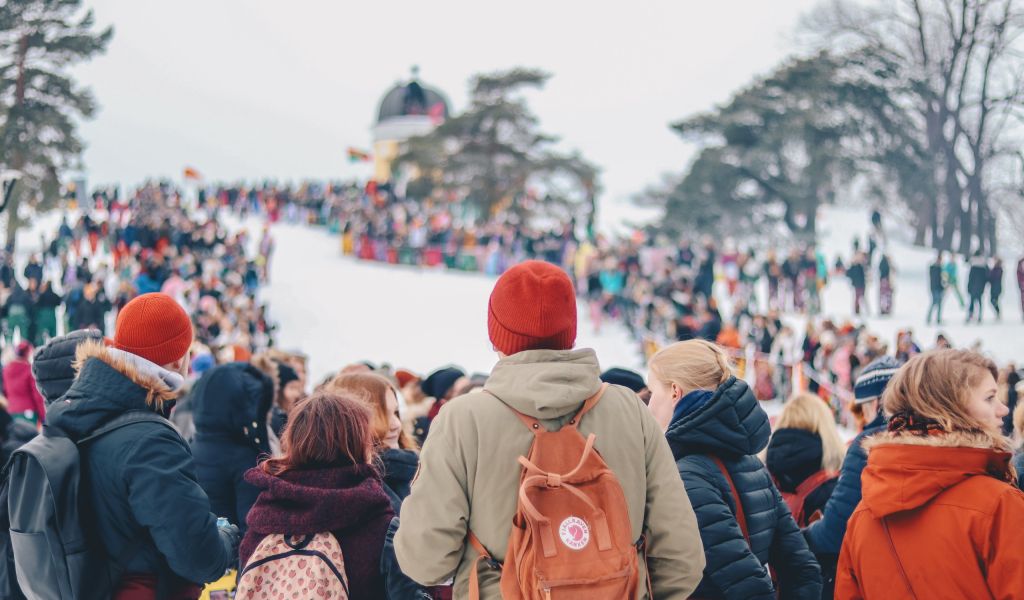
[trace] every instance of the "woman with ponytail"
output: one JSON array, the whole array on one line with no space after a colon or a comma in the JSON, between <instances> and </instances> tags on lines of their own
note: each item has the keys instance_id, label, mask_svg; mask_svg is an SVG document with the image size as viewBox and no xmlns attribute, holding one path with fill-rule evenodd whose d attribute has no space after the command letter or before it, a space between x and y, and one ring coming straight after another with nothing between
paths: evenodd
<instances>
[{"instance_id":1,"label":"woman with ponytail","mask_svg":"<svg viewBox=\"0 0 1024 600\"><path fill-rule=\"evenodd\" d=\"M996 366L978 353L960 350L941 350L915 356L896 373L883 394L883 406L889 417L888 431L874 435L863 445L868 451L868 464L862 475L863 498L849 521L839 560L835 597L839 599L1024 598L1024 548L1019 537L1024 527L1024 495L1014 484L1010 442L1001 433L1002 420L1009 410L997 399Z\"/></svg>"},{"instance_id":2,"label":"woman with ponytail","mask_svg":"<svg viewBox=\"0 0 1024 600\"><path fill-rule=\"evenodd\" d=\"M767 447L770 431L768 418L746 383L733 376L728 358L720 347L702 340L691 340L667 346L652 357L649 367L652 395L649 407L665 432L697 518L706 558L703 580L692 597L704 599L819 599L821 588L820 570L789 510L763 463L755 456Z\"/></svg>"}]
</instances>

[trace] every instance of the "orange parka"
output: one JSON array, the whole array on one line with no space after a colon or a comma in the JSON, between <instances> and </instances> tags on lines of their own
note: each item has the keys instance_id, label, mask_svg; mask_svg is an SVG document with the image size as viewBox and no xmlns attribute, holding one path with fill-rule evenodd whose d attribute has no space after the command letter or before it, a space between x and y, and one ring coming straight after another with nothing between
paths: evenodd
<instances>
[{"instance_id":1,"label":"orange parka","mask_svg":"<svg viewBox=\"0 0 1024 600\"><path fill-rule=\"evenodd\" d=\"M952 433L924 436L884 433L868 440L869 460L862 476L863 498L848 524L838 564L835 594L836 600L965 599L1024 599L1024 494L1011 483L1010 453L992 448L992 438L980 434Z\"/></svg>"}]
</instances>

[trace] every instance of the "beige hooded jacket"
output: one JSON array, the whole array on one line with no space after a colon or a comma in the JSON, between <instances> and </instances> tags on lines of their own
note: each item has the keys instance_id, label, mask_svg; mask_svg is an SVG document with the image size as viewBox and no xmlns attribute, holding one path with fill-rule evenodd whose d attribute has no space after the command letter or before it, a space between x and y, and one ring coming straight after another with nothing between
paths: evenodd
<instances>
[{"instance_id":1,"label":"beige hooded jacket","mask_svg":"<svg viewBox=\"0 0 1024 600\"><path fill-rule=\"evenodd\" d=\"M551 431L561 427L601 385L599 364L593 350L555 351L526 351L500 360L484 388L491 393L475 392L449 402L435 420L421 455L420 470L409 497L404 501L395 548L403 573L424 585L440 584L455 576L455 598L468 598L468 579L476 554L464 540L470 528L498 561L504 560L521 476L517 458L528 453L533 436L508 407L542 420ZM701 580L705 559L695 516L665 438L644 404L627 388L610 386L598 404L580 421L581 434L596 433L596 448L619 479L625 493L634 537L647 536L647 560L655 596L659 600L687 599ZM500 599L500 572L481 566L481 599ZM642 584L638 597L648 599L646 584Z\"/></svg>"}]
</instances>

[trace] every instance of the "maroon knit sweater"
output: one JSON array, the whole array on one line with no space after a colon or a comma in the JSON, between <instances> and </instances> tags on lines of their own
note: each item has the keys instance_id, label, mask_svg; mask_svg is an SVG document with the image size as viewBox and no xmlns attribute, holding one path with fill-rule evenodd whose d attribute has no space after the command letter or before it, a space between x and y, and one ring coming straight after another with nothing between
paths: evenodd
<instances>
[{"instance_id":1,"label":"maroon knit sweater","mask_svg":"<svg viewBox=\"0 0 1024 600\"><path fill-rule=\"evenodd\" d=\"M240 562L244 566L264 537L271 534L307 535L330 531L337 538L344 554L345 568L352 597L386 600L384 581L380 571L381 555L388 526L394 514L389 499L382 486L379 474L370 465L359 465L291 471L277 477L269 475L256 467L245 474L246 481L262 490L247 518L248 530L240 545Z\"/></svg>"}]
</instances>

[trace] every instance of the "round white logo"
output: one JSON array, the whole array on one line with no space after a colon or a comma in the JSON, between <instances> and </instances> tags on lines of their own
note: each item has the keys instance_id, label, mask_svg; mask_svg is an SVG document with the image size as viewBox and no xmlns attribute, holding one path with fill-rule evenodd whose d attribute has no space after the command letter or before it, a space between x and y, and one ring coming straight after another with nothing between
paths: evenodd
<instances>
[{"instance_id":1,"label":"round white logo","mask_svg":"<svg viewBox=\"0 0 1024 600\"><path fill-rule=\"evenodd\" d=\"M584 548L588 545L590 538L590 532L587 523L582 519L574 516L570 516L563 521L559 528L559 535L564 545L573 550L580 550Z\"/></svg>"}]
</instances>

